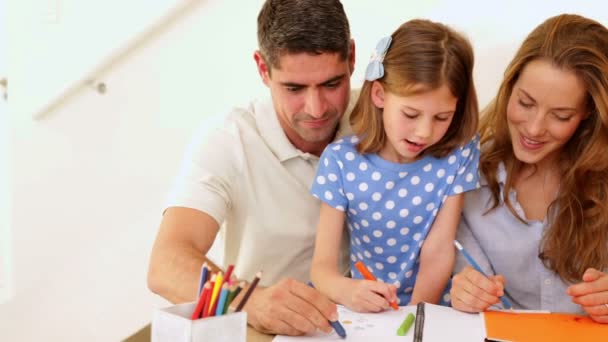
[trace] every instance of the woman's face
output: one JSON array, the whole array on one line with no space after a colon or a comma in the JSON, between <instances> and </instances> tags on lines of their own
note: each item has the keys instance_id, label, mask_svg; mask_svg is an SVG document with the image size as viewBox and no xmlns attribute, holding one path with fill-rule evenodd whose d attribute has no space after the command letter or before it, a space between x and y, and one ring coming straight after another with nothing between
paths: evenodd
<instances>
[{"instance_id":1,"label":"woman's face","mask_svg":"<svg viewBox=\"0 0 608 342\"><path fill-rule=\"evenodd\" d=\"M507 121L514 152L517 159L525 163L551 167L566 144L579 126L580 122L588 116L586 109L586 89L583 83L576 74L570 71L561 69L544 60L534 60L525 66L513 87L507 106Z\"/></svg>"}]
</instances>

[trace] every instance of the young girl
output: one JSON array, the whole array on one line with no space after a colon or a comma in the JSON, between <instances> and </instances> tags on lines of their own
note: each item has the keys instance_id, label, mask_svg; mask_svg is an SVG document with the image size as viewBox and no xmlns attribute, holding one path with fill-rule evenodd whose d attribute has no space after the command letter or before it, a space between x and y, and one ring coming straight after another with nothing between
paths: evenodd
<instances>
[{"instance_id":1,"label":"young girl","mask_svg":"<svg viewBox=\"0 0 608 342\"><path fill-rule=\"evenodd\" d=\"M478 109L472 75L473 52L468 40L444 25L425 20L412 20L402 25L392 35L381 40L368 66L360 96L350 117L355 134L329 145L320 158L317 176L312 186L312 193L322 201L311 276L316 287L334 301L359 312L375 312L386 309L392 301L404 305L423 302L439 303L452 271L455 254L453 243L463 204L463 193L478 187L478 167L479 145L475 133L477 127ZM350 233L351 279L340 273L337 266L345 219ZM379 281L361 280L362 276L353 266L358 260L362 262Z\"/></svg>"}]
</instances>

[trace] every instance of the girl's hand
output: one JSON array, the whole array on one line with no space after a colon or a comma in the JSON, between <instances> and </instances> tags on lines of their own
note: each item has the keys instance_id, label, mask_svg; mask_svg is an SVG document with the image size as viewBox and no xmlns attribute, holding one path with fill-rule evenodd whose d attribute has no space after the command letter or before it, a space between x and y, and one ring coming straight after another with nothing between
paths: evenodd
<instances>
[{"instance_id":1,"label":"girl's hand","mask_svg":"<svg viewBox=\"0 0 608 342\"><path fill-rule=\"evenodd\" d=\"M479 312L484 311L489 307L500 302L499 296L504 295L504 285L505 281L503 276L499 275L487 277L477 271L468 265L459 273L452 277L452 285L450 292L452 307L458 310L468 312Z\"/></svg>"},{"instance_id":2,"label":"girl's hand","mask_svg":"<svg viewBox=\"0 0 608 342\"><path fill-rule=\"evenodd\" d=\"M349 285L344 296L345 300L343 304L353 311L360 312L378 312L386 310L390 307L389 302L397 300L396 291L396 287L391 284L387 284L382 282L369 280L352 280L352 285Z\"/></svg>"},{"instance_id":3,"label":"girl's hand","mask_svg":"<svg viewBox=\"0 0 608 342\"><path fill-rule=\"evenodd\" d=\"M567 289L567 293L571 296L573 302L581 306L583 310L589 314L590 318L599 323L608 323L608 274L597 270L593 268L589 268L585 272L583 276L582 282L571 286Z\"/></svg>"}]
</instances>

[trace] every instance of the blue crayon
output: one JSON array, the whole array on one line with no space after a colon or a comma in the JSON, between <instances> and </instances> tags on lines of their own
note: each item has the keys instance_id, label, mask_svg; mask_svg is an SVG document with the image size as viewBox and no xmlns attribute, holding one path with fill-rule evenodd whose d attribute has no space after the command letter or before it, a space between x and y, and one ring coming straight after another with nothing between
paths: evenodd
<instances>
[{"instance_id":1,"label":"blue crayon","mask_svg":"<svg viewBox=\"0 0 608 342\"><path fill-rule=\"evenodd\" d=\"M328 320L329 323L333 328L338 335L342 338L346 338L346 334L345 330L338 320L334 321ZM308 282L308 284L310 287L315 288L312 282Z\"/></svg>"}]
</instances>

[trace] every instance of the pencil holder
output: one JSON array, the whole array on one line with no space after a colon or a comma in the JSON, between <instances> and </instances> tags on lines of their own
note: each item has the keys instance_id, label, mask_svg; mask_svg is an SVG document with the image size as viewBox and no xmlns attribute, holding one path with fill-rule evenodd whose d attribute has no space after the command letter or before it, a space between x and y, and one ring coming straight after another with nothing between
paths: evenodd
<instances>
[{"instance_id":1,"label":"pencil holder","mask_svg":"<svg viewBox=\"0 0 608 342\"><path fill-rule=\"evenodd\" d=\"M247 327L247 317L245 312L239 312L218 316L210 317L194 320L189 319L197 303L193 302L171 306L166 308L159 309L155 311L152 323L151 342L185 342L208 341L220 341L233 342L246 341Z\"/></svg>"}]
</instances>

